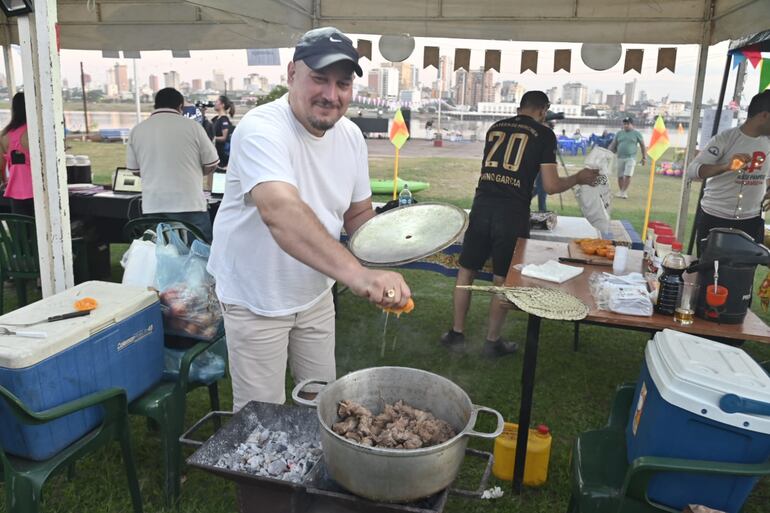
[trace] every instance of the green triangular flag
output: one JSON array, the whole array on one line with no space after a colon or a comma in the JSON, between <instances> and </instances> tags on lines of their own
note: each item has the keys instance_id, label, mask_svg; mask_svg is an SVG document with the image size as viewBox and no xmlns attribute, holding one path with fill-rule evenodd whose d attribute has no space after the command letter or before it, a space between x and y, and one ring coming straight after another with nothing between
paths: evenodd
<instances>
[{"instance_id":1,"label":"green triangular flag","mask_svg":"<svg viewBox=\"0 0 770 513\"><path fill-rule=\"evenodd\" d=\"M766 58L762 60L761 67L761 71L759 83L759 91L760 93L766 90L770 84L770 59Z\"/></svg>"}]
</instances>

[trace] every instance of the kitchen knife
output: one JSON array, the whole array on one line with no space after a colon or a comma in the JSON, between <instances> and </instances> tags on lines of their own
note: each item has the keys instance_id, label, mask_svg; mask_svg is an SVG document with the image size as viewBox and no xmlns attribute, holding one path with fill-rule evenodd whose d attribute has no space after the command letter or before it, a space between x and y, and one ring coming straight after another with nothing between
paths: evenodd
<instances>
[{"instance_id":1,"label":"kitchen knife","mask_svg":"<svg viewBox=\"0 0 770 513\"><path fill-rule=\"evenodd\" d=\"M559 262L568 263L574 263L588 265L608 266L612 266L612 262L589 259L573 258L563 257L559 257Z\"/></svg>"}]
</instances>

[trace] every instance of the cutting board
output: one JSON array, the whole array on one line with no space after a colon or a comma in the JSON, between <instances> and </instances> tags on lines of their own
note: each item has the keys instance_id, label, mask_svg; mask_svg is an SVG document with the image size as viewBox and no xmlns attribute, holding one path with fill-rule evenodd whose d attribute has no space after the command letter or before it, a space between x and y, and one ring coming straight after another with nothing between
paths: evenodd
<instances>
[{"instance_id":1,"label":"cutting board","mask_svg":"<svg viewBox=\"0 0 770 513\"><path fill-rule=\"evenodd\" d=\"M568 248L569 256L572 258L589 259L594 261L595 263L600 264L612 265L612 260L605 257L600 256L596 254L590 255L584 252L578 243L573 240L568 242Z\"/></svg>"}]
</instances>

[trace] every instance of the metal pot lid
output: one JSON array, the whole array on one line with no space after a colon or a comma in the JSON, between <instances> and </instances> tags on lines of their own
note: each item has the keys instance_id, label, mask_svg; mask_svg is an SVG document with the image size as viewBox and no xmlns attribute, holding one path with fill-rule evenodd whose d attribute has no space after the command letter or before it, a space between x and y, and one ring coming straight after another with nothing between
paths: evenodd
<instances>
[{"instance_id":1,"label":"metal pot lid","mask_svg":"<svg viewBox=\"0 0 770 513\"><path fill-rule=\"evenodd\" d=\"M362 225L349 240L349 250L366 266L394 266L412 262L439 252L457 241L468 225L468 215L465 210L449 204L431 203L422 203L393 209L372 218Z\"/></svg>"}]
</instances>

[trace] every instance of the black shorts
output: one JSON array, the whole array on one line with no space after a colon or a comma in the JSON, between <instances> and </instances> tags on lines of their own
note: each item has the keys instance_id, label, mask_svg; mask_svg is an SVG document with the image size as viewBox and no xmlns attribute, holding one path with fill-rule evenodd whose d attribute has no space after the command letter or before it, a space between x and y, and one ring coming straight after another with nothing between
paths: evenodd
<instances>
[{"instance_id":1,"label":"black shorts","mask_svg":"<svg viewBox=\"0 0 770 513\"><path fill-rule=\"evenodd\" d=\"M698 214L697 227L696 225L698 255L701 255L705 247L705 240L712 228L733 228L741 230L754 239L758 243L763 243L764 237L764 220L759 216L752 218L739 220L735 219L725 219L713 216L705 212L701 209Z\"/></svg>"},{"instance_id":2,"label":"black shorts","mask_svg":"<svg viewBox=\"0 0 770 513\"><path fill-rule=\"evenodd\" d=\"M461 266L473 270L480 270L491 255L494 275L503 277L507 275L511 262L518 237L529 238L529 212L511 208L509 204L503 206L497 205L482 205L474 202L470 215L469 225L465 235L459 261Z\"/></svg>"}]
</instances>

